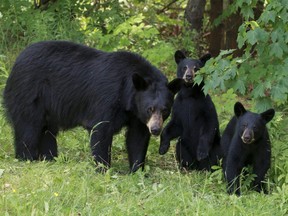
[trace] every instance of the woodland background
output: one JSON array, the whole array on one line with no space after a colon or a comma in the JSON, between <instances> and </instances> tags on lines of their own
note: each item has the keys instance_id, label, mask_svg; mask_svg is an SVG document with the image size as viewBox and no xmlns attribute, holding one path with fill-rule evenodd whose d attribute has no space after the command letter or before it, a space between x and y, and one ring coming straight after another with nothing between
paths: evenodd
<instances>
[{"instance_id":1,"label":"woodland background","mask_svg":"<svg viewBox=\"0 0 288 216\"><path fill-rule=\"evenodd\" d=\"M267 184L270 191L269 196L250 191L248 186L255 176L247 175L242 180L243 195L239 197L226 195L225 184L220 167L214 167L215 172L183 172L178 169L173 148L164 156L158 156L159 138L152 138L148 149L146 170L132 175L128 175L128 165L124 139L125 129L114 138L112 150L112 168L105 174L95 174L89 146L89 136L80 128L61 133L58 139L60 155L55 162L20 162L14 159L13 134L10 126L7 122L1 105L0 120L0 210L4 215L261 215L288 215L288 155L287 140L288 48L288 1L283 0L134 0L129 1L103 0L0 0L0 90L2 91L16 57L28 44L43 40L69 40L107 51L126 50L139 53L161 69L171 81L175 76L176 66L173 55L176 50L181 49L194 59L210 51L213 57L199 73L196 78L197 82L205 81L204 91L212 96L218 112L221 132L233 114L233 106L236 101L242 101L248 109L259 112L272 107L278 111L272 122L268 125L272 142L272 166L268 173Z\"/></svg>"}]
</instances>

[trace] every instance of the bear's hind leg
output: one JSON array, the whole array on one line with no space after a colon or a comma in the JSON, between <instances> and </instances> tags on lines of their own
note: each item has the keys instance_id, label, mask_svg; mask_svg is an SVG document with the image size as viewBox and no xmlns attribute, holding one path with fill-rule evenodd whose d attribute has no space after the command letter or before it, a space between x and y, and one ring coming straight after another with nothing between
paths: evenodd
<instances>
[{"instance_id":1,"label":"bear's hind leg","mask_svg":"<svg viewBox=\"0 0 288 216\"><path fill-rule=\"evenodd\" d=\"M180 138L179 138L176 145L176 159L178 162L181 170L182 169L193 169L197 167L197 163L196 159L187 148L184 140Z\"/></svg>"},{"instance_id":2,"label":"bear's hind leg","mask_svg":"<svg viewBox=\"0 0 288 216\"><path fill-rule=\"evenodd\" d=\"M90 133L90 144L92 152L92 156L94 157L95 162L97 166L96 171L101 173L105 172L109 167L110 169L111 161L111 148L113 137L113 132L111 132L110 124L113 124L110 122L101 122L96 126L89 129L88 130Z\"/></svg>"},{"instance_id":3,"label":"bear's hind leg","mask_svg":"<svg viewBox=\"0 0 288 216\"><path fill-rule=\"evenodd\" d=\"M41 140L39 144L39 153L40 159L45 160L53 160L55 156L56 157L58 156L57 145L56 137L59 129L50 127L45 127L42 131Z\"/></svg>"},{"instance_id":4,"label":"bear's hind leg","mask_svg":"<svg viewBox=\"0 0 288 216\"><path fill-rule=\"evenodd\" d=\"M22 160L35 160L39 159L39 155L38 144L40 140L41 129L42 128L37 126L22 122L17 122L17 123L14 129L15 137L15 141L14 146L15 144L15 150L16 158Z\"/></svg>"}]
</instances>

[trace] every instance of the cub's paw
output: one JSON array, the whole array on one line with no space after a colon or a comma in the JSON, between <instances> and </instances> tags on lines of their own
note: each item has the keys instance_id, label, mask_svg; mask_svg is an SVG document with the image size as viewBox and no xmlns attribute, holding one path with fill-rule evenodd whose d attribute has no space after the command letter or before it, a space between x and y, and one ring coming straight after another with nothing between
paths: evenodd
<instances>
[{"instance_id":1,"label":"cub's paw","mask_svg":"<svg viewBox=\"0 0 288 216\"><path fill-rule=\"evenodd\" d=\"M170 145L168 144L161 144L159 148L159 154L162 155L166 154L169 149Z\"/></svg>"},{"instance_id":2,"label":"cub's paw","mask_svg":"<svg viewBox=\"0 0 288 216\"><path fill-rule=\"evenodd\" d=\"M206 151L202 149L198 149L197 154L197 160L200 161L208 157L209 155L208 151Z\"/></svg>"}]
</instances>

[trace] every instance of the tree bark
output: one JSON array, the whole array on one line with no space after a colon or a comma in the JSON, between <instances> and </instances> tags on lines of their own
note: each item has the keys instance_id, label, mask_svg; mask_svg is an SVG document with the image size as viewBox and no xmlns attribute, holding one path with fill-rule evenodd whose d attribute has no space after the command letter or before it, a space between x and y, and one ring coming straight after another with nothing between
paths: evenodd
<instances>
[{"instance_id":1,"label":"tree bark","mask_svg":"<svg viewBox=\"0 0 288 216\"><path fill-rule=\"evenodd\" d=\"M208 36L209 51L213 57L217 56L220 52L221 48L223 45L224 38L223 35L224 31L223 30L223 25L222 23L217 26L212 26L212 28L209 37ZM210 0L211 9L210 9L209 13L210 19L210 23L212 23L213 25L214 20L220 16L222 14L223 10L223 0Z\"/></svg>"},{"instance_id":2,"label":"tree bark","mask_svg":"<svg viewBox=\"0 0 288 216\"><path fill-rule=\"evenodd\" d=\"M198 33L201 31L203 24L204 11L206 3L206 0L189 0L186 7L185 12L185 17L190 24L192 30L195 29Z\"/></svg>"},{"instance_id":3,"label":"tree bark","mask_svg":"<svg viewBox=\"0 0 288 216\"><path fill-rule=\"evenodd\" d=\"M239 10L237 12L233 14L227 19L225 27L226 31L225 43L223 48L226 49L236 49L235 53L234 51L234 56L240 56L243 54L243 50L238 49L237 38L238 34L238 30L240 26L242 23L242 17ZM234 0L229 0L229 3L232 4Z\"/></svg>"}]
</instances>

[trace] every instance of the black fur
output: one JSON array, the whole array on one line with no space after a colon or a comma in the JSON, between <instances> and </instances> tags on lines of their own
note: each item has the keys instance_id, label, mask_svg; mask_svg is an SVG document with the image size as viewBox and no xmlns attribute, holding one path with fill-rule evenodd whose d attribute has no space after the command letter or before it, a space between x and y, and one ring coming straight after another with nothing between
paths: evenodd
<instances>
[{"instance_id":1,"label":"black fur","mask_svg":"<svg viewBox=\"0 0 288 216\"><path fill-rule=\"evenodd\" d=\"M146 123L150 116L146 109L151 107L163 114L163 121L168 117L173 102L173 98L179 87L180 80L175 80L168 84L167 79L160 71L139 55L128 52L114 52L108 53L70 42L60 41L47 41L33 44L24 50L17 59L7 82L4 93L4 104L15 133L15 145L16 157L20 159L36 160L40 158L51 159L57 156L57 148L56 137L59 130L82 126L91 134L91 150L96 162L110 168L111 158L111 147L113 135L119 131L123 126L127 126L126 142L131 172L136 171L139 167L143 168L150 135Z\"/></svg>"},{"instance_id":2,"label":"black fur","mask_svg":"<svg viewBox=\"0 0 288 216\"><path fill-rule=\"evenodd\" d=\"M176 147L176 156L181 167L201 170L204 169L210 170L212 165L216 165L221 156L220 140L219 125L216 110L210 96L204 94L202 89L204 85L203 81L200 85L195 84L193 80L196 72L205 65L206 61L211 57L210 54L206 54L198 60L188 58L180 51L176 51L175 56L175 60L178 66L177 71L177 77L181 78L185 81L174 102L171 120L164 129L161 136L161 142L159 152L161 154L165 154L168 150L170 146L170 141L175 138L179 137Z\"/></svg>"},{"instance_id":3,"label":"black fur","mask_svg":"<svg viewBox=\"0 0 288 216\"><path fill-rule=\"evenodd\" d=\"M253 165L253 173L257 176L252 184L259 193L262 189L266 192L264 188L263 181L267 172L270 167L271 153L271 149L269 136L266 125L274 117L275 113L274 109L270 109L260 114L254 113L247 110L244 107L240 102L237 102L234 107L235 116L231 119L223 133L221 145L224 152L223 169L228 185L227 190L229 194L235 193L240 196L239 175L244 167L248 165Z\"/></svg>"}]
</instances>

